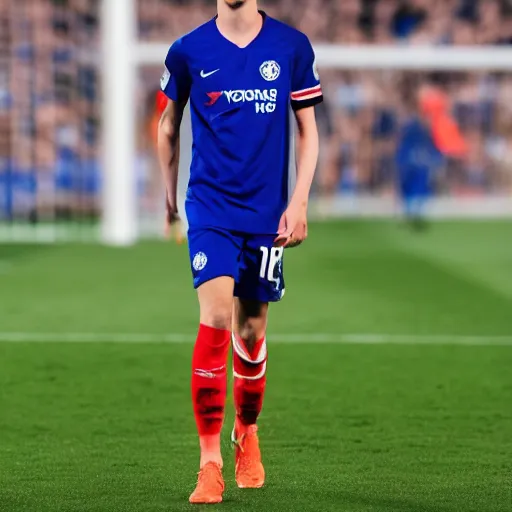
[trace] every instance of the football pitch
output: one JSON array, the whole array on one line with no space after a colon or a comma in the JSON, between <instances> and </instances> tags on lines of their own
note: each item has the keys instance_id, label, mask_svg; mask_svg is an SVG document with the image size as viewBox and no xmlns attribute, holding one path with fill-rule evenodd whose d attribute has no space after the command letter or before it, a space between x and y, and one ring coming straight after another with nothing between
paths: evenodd
<instances>
[{"instance_id":1,"label":"football pitch","mask_svg":"<svg viewBox=\"0 0 512 512\"><path fill-rule=\"evenodd\" d=\"M303 247L285 252L286 297L271 310L269 333L269 371L265 405L260 421L261 446L267 474L265 489L239 491L234 484L233 455L228 441L234 414L231 396L223 436L226 488L224 503L209 509L240 511L510 512L512 508L512 222L436 223L423 233L414 233L395 222L334 222L310 225L310 238ZM146 241L128 250L91 245L0 245L0 511L55 512L79 511L124 512L204 510L187 502L196 481L198 449L189 391L191 351L197 325L198 310L191 280L186 246Z\"/></svg>"}]
</instances>

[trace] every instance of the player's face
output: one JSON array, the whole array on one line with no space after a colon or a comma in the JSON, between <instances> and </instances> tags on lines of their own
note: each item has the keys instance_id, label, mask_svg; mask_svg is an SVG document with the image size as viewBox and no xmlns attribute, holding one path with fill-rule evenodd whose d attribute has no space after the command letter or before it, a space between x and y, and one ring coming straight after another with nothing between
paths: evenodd
<instances>
[{"instance_id":1,"label":"player's face","mask_svg":"<svg viewBox=\"0 0 512 512\"><path fill-rule=\"evenodd\" d=\"M227 5L232 9L234 10L238 9L243 6L246 2L248 0L224 0Z\"/></svg>"}]
</instances>

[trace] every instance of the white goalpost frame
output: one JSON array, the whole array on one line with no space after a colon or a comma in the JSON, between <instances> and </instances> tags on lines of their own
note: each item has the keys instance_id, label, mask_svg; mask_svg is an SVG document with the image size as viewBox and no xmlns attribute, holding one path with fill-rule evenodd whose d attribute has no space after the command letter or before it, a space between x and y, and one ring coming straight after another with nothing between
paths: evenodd
<instances>
[{"instance_id":1,"label":"white goalpost frame","mask_svg":"<svg viewBox=\"0 0 512 512\"><path fill-rule=\"evenodd\" d=\"M325 44L316 44L314 47L318 66L334 69L354 69L377 70L381 69L408 70L475 71L512 71L512 49L508 47L477 46L473 47L423 46L375 46L371 45L355 46L349 46ZM172 41L160 43L135 43L134 50L134 58L139 65L162 65L170 45Z\"/></svg>"},{"instance_id":2,"label":"white goalpost frame","mask_svg":"<svg viewBox=\"0 0 512 512\"><path fill-rule=\"evenodd\" d=\"M137 240L136 155L136 118L134 114L136 110L136 85L137 63L134 58L137 39L136 25L137 21L136 0L103 0L101 5L102 71L102 179L103 189L101 237L104 242L111 245L131 245Z\"/></svg>"},{"instance_id":3,"label":"white goalpost frame","mask_svg":"<svg viewBox=\"0 0 512 512\"><path fill-rule=\"evenodd\" d=\"M135 108L136 102L136 77L138 69L141 65L162 66L171 42L153 43L138 42L136 31L136 5L134 0L121 0L103 0L102 18L103 36L103 108L102 112L103 140L103 195L102 238L105 243L113 245L131 245L138 237L135 164L136 158L135 136L136 130ZM495 71L512 71L512 49L503 47L473 47L401 46L378 47L372 46L338 46L322 44L314 46L319 67L343 69L386 70Z\"/></svg>"}]
</instances>

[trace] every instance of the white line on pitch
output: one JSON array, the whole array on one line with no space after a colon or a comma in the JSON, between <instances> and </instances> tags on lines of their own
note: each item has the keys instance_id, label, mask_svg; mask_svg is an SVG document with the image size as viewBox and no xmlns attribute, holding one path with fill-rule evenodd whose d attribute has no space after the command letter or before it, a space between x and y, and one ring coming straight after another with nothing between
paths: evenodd
<instances>
[{"instance_id":1,"label":"white line on pitch","mask_svg":"<svg viewBox=\"0 0 512 512\"><path fill-rule=\"evenodd\" d=\"M431 335L381 334L306 333L280 334L276 333L269 336L269 342L273 343L308 344L363 344L446 345L492 345L512 346L512 336L435 334ZM160 334L156 333L48 333L26 332L0 332L0 342L33 342L48 343L52 342L67 343L143 343L191 343L195 338L195 334L175 333Z\"/></svg>"}]
</instances>

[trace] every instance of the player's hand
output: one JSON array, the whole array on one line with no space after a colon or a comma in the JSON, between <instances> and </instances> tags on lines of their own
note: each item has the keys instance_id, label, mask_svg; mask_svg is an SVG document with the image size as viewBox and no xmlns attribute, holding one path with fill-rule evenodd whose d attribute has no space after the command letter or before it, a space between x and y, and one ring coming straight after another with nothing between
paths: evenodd
<instances>
[{"instance_id":1,"label":"player's hand","mask_svg":"<svg viewBox=\"0 0 512 512\"><path fill-rule=\"evenodd\" d=\"M307 237L307 205L301 204L290 203L287 209L282 216L279 224L278 235L274 242L277 247L291 248L300 245Z\"/></svg>"},{"instance_id":2,"label":"player's hand","mask_svg":"<svg viewBox=\"0 0 512 512\"><path fill-rule=\"evenodd\" d=\"M166 198L166 214L164 228L164 237L169 240L172 236L174 230L174 237L178 243L182 243L182 236L181 232L180 219L175 205L174 207L170 201L168 195Z\"/></svg>"},{"instance_id":3,"label":"player's hand","mask_svg":"<svg viewBox=\"0 0 512 512\"><path fill-rule=\"evenodd\" d=\"M166 220L169 225L171 225L178 221L179 221L179 217L178 213L177 208L174 202L171 203L168 196L166 196Z\"/></svg>"}]
</instances>

